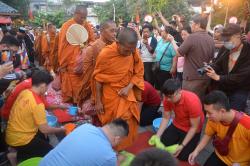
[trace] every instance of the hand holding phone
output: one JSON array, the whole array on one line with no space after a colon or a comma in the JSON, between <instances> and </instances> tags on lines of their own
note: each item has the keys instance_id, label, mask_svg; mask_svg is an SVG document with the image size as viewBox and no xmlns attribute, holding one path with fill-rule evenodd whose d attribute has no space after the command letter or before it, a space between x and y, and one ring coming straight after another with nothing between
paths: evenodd
<instances>
[{"instance_id":1,"label":"hand holding phone","mask_svg":"<svg viewBox=\"0 0 250 166\"><path fill-rule=\"evenodd\" d=\"M1 65L0 66L0 78L2 78L9 73L14 70L14 69L12 61L7 62L5 64Z\"/></svg>"}]
</instances>

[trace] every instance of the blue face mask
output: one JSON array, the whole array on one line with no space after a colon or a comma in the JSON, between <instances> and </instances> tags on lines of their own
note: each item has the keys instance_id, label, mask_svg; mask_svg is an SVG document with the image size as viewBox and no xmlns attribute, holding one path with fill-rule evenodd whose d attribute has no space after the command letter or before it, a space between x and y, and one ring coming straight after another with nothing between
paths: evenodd
<instances>
[{"instance_id":1,"label":"blue face mask","mask_svg":"<svg viewBox=\"0 0 250 166\"><path fill-rule=\"evenodd\" d=\"M230 42L225 42L224 45L224 47L228 49L229 50L231 50L235 48L236 47L234 43Z\"/></svg>"}]
</instances>

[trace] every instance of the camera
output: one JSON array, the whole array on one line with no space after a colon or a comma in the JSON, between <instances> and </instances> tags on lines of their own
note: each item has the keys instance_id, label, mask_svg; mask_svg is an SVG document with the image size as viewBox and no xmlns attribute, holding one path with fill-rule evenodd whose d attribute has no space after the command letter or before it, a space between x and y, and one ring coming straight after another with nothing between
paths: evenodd
<instances>
[{"instance_id":1,"label":"camera","mask_svg":"<svg viewBox=\"0 0 250 166\"><path fill-rule=\"evenodd\" d=\"M202 76L208 71L205 70L209 67L211 67L211 64L204 64L204 66L198 69L197 70L198 74Z\"/></svg>"}]
</instances>

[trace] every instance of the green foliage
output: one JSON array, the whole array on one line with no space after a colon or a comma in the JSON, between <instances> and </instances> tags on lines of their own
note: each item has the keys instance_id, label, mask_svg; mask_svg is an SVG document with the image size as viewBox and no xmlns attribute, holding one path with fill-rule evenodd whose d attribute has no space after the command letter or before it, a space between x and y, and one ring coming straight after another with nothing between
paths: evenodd
<instances>
[{"instance_id":1,"label":"green foliage","mask_svg":"<svg viewBox=\"0 0 250 166\"><path fill-rule=\"evenodd\" d=\"M107 20L113 20L114 14L113 9L114 11L113 3L115 7L115 19L118 20L120 18L124 19L122 20L130 21L131 15L128 13L127 2L126 0L111 0L101 5L98 5L94 6L94 11L96 14L100 22Z\"/></svg>"},{"instance_id":2,"label":"green foliage","mask_svg":"<svg viewBox=\"0 0 250 166\"><path fill-rule=\"evenodd\" d=\"M101 5L98 5L94 7L94 11L97 15L98 18L100 22L105 21L103 20L113 19L113 4L115 5L116 11L116 20L118 20L118 18L122 18L122 19L127 21L131 21L131 19L135 17L136 13L139 13L142 19L147 14L151 14L157 11L162 11L163 15L168 18L170 18L174 14L182 14L189 18L190 16L189 6L188 5L187 0L111 0Z\"/></svg>"},{"instance_id":3,"label":"green foliage","mask_svg":"<svg viewBox=\"0 0 250 166\"><path fill-rule=\"evenodd\" d=\"M24 18L28 18L28 14L29 8L30 0L0 0L3 2L14 8L18 10L22 17L23 16Z\"/></svg>"},{"instance_id":4,"label":"green foliage","mask_svg":"<svg viewBox=\"0 0 250 166\"><path fill-rule=\"evenodd\" d=\"M190 19L191 13L189 9L189 6L187 0L167 0L167 5L163 8L162 12L165 17L170 20L171 20L172 15L176 14L180 15L184 15L187 21Z\"/></svg>"},{"instance_id":5,"label":"green foliage","mask_svg":"<svg viewBox=\"0 0 250 166\"><path fill-rule=\"evenodd\" d=\"M229 0L229 6L228 15L228 19L233 16L236 16L240 22L244 17L244 10L245 4L243 3L247 0ZM228 0L220 0L221 4L214 7L214 12L212 21L212 25L220 24L224 24L224 21L225 19L228 2ZM250 3L250 0L247 1ZM228 23L228 20L227 21Z\"/></svg>"},{"instance_id":6,"label":"green foliage","mask_svg":"<svg viewBox=\"0 0 250 166\"><path fill-rule=\"evenodd\" d=\"M38 26L42 26L47 23L50 22L57 26L58 28L61 27L62 24L66 21L64 12L63 11L59 11L55 13L47 13L39 12L34 14L34 20L30 21L33 25Z\"/></svg>"}]
</instances>

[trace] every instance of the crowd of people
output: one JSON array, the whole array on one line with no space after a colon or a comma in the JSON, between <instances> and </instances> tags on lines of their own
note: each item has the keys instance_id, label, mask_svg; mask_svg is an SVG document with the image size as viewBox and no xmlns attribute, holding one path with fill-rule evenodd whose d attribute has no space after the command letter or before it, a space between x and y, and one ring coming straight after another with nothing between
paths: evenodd
<instances>
[{"instance_id":1,"label":"crowd of people","mask_svg":"<svg viewBox=\"0 0 250 166\"><path fill-rule=\"evenodd\" d=\"M207 31L208 17L202 14L193 16L190 25L184 16L173 15L173 20L169 21L159 11L153 15L154 23L145 22L141 25L133 23L118 25L114 22L109 20L105 21L95 29L86 19L88 14L86 6L78 5L75 10L73 18L65 22L61 27L57 27L51 23L47 24L46 29L38 28L33 29L28 26L22 27L17 30L2 31L0 42L1 63L0 68L1 118L1 159L6 155L12 166L33 157L43 157L40 166L66 166L73 165L104 166L118 165L125 159L118 153L133 145L137 137L139 126L145 126L152 125L153 120L162 116L160 127L154 136L160 139L164 146L178 145L173 155L163 150L155 148L149 149L136 156L130 166L138 166L177 165L176 159L195 164L198 155L212 139L215 150L207 160L205 166L220 166L237 164L241 166L250 166L250 118L247 114L246 104L249 96L250 84L250 40L247 26L242 33L242 28L239 24L229 23L224 27L220 25L215 27L213 33ZM64 127L49 127L46 117L46 110L61 109L69 109L64 105L48 104L45 98L46 91L52 82L56 85L55 90L61 90L63 102L78 106L80 112L86 114L90 112L91 117L99 123L84 124L74 130L61 141L55 148L49 143L48 134L66 133ZM70 43L67 37L68 31L75 23L85 28L88 37L86 42L79 45ZM160 112L161 104L165 110ZM156 21L161 20L162 26ZM172 119L172 124L167 126Z\"/></svg>"}]
</instances>

